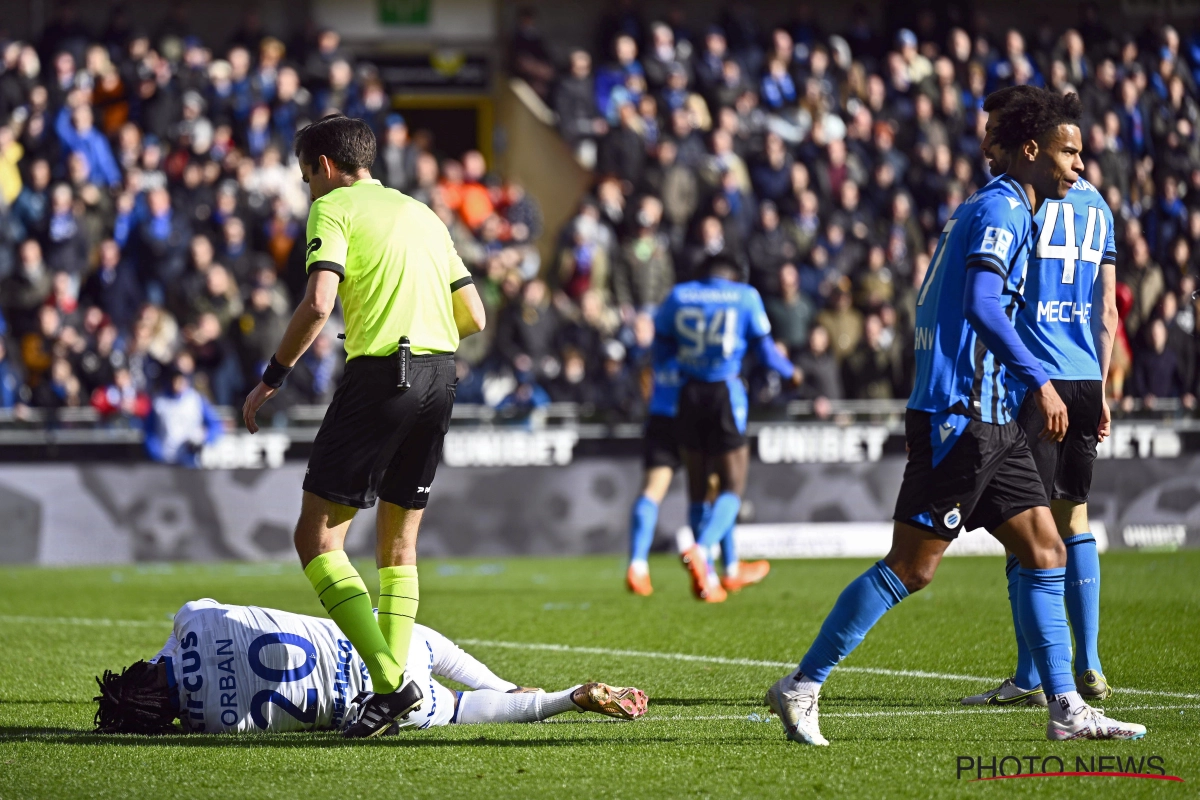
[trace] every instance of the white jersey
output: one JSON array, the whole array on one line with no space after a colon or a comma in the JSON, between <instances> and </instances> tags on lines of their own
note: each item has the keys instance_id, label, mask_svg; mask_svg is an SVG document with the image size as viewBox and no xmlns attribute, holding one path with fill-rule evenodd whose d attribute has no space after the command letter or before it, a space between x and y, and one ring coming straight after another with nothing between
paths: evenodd
<instances>
[{"instance_id":1,"label":"white jersey","mask_svg":"<svg viewBox=\"0 0 1200 800\"><path fill-rule=\"evenodd\" d=\"M305 731L335 729L342 725L349 702L361 691L370 691L371 681L364 663L334 621L259 607L224 605L208 598L186 603L174 617L174 631L154 661L166 659L169 684L178 691L180 718L184 729L193 732ZM455 694L434 681L433 673L442 661L461 651L442 635L422 625L415 625L407 666L409 674L421 687L425 696L422 707L401 726L427 728L453 722Z\"/></svg>"}]
</instances>

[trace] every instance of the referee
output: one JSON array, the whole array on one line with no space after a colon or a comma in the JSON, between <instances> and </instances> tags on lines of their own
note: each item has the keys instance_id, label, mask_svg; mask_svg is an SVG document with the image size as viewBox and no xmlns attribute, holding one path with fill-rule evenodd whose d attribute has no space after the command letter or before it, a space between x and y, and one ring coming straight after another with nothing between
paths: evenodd
<instances>
[{"instance_id":1,"label":"referee","mask_svg":"<svg viewBox=\"0 0 1200 800\"><path fill-rule=\"evenodd\" d=\"M483 305L443 223L425 205L372 179L368 169L376 157L376 137L364 121L334 115L305 127L296 135L295 152L313 200L307 224L307 290L260 382L246 398L242 415L249 433L257 432L256 412L275 394L298 359L318 336L341 296L346 328L346 370L316 437L304 480L302 510L293 538L305 572L324 607L362 657L371 675L373 692L363 700L343 733L351 738L376 736L422 705L423 691L404 672L419 598L416 559L417 536L451 416L457 386L453 356L462 337L481 331L485 323ZM381 580L377 622L366 586L342 549L346 533L357 509L374 507L378 499L376 559Z\"/></svg>"}]
</instances>

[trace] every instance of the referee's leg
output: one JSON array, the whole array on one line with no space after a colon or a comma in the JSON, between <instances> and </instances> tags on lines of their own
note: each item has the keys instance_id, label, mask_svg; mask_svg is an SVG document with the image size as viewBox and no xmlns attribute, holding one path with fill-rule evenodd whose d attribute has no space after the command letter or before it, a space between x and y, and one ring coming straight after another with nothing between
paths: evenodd
<instances>
[{"instance_id":1,"label":"referee's leg","mask_svg":"<svg viewBox=\"0 0 1200 800\"><path fill-rule=\"evenodd\" d=\"M385 640L393 651L406 660L419 603L419 586L416 549L419 528L424 508L407 508L381 499L377 505L376 528L377 532L376 557L380 582L378 612L378 624Z\"/></svg>"},{"instance_id":2,"label":"referee's leg","mask_svg":"<svg viewBox=\"0 0 1200 800\"><path fill-rule=\"evenodd\" d=\"M325 499L306 490L303 494L301 515L293 538L304 569L322 605L359 653L370 674L374 692L387 694L397 690L403 679L404 661L394 656L374 615L372 603L365 584L343 550L346 533L357 509Z\"/></svg>"}]
</instances>

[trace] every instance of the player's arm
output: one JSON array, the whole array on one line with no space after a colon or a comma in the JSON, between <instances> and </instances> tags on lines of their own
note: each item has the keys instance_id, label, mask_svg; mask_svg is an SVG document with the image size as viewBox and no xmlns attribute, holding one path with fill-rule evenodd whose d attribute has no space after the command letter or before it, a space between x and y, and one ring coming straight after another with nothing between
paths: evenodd
<instances>
[{"instance_id":1,"label":"player's arm","mask_svg":"<svg viewBox=\"0 0 1200 800\"><path fill-rule=\"evenodd\" d=\"M1006 277L1010 268L1010 244L1017 241L1025 234L1003 219L989 219L986 215L979 223L983 235L975 237L976 243L966 257L967 272L963 301L966 318L990 352L1019 380L1029 387L1046 420L1040 439L1062 441L1068 428L1066 408L1041 365L1022 342L1004 311L1002 301ZM993 220L995 225L986 225Z\"/></svg>"},{"instance_id":2,"label":"player's arm","mask_svg":"<svg viewBox=\"0 0 1200 800\"><path fill-rule=\"evenodd\" d=\"M675 357L678 351L678 342L675 329L675 316L676 304L673 294L668 296L655 314L655 337L652 349L653 364L662 364Z\"/></svg>"},{"instance_id":3,"label":"player's arm","mask_svg":"<svg viewBox=\"0 0 1200 800\"><path fill-rule=\"evenodd\" d=\"M243 407L243 421L248 431L253 434L259 430L255 418L258 409L276 393L291 369L316 338L332 313L336 302L338 286L344 278L348 243L347 230L340 209L330 203L317 200L310 210L307 229L306 267L309 275L305 296L293 313L283 337L260 382L247 397Z\"/></svg>"},{"instance_id":4,"label":"player's arm","mask_svg":"<svg viewBox=\"0 0 1200 800\"><path fill-rule=\"evenodd\" d=\"M745 322L747 339L753 348L760 361L770 369L779 373L784 379L793 380L796 371L794 365L778 350L770 333L770 325L761 296L754 288L748 290L747 312Z\"/></svg>"},{"instance_id":5,"label":"player's arm","mask_svg":"<svg viewBox=\"0 0 1200 800\"><path fill-rule=\"evenodd\" d=\"M1106 253L1105 260L1100 266L1093 294L1093 308L1100 307L1100 313L1091 315L1092 333L1101 372L1102 398L1102 416L1097 433L1100 441L1104 441L1111 433L1111 413L1108 405L1106 388L1115 338L1119 320L1115 297L1116 274L1115 261L1109 261Z\"/></svg>"}]
</instances>

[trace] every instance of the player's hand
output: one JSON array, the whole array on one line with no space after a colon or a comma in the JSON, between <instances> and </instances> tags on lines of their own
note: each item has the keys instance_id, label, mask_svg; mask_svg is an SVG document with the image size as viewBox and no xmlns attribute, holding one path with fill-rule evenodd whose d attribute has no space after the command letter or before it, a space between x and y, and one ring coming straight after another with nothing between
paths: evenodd
<instances>
[{"instance_id":1,"label":"player's hand","mask_svg":"<svg viewBox=\"0 0 1200 800\"><path fill-rule=\"evenodd\" d=\"M1105 441L1111 433L1111 412L1106 398L1102 398L1102 414L1097 433L1098 441L1101 442Z\"/></svg>"},{"instance_id":2,"label":"player's hand","mask_svg":"<svg viewBox=\"0 0 1200 800\"><path fill-rule=\"evenodd\" d=\"M1045 420L1045 425L1038 438L1045 441L1061 442L1065 437L1068 426L1068 416L1066 407L1054 387L1052 381L1048 381L1034 392L1035 401Z\"/></svg>"},{"instance_id":3,"label":"player's hand","mask_svg":"<svg viewBox=\"0 0 1200 800\"><path fill-rule=\"evenodd\" d=\"M247 397L242 410L243 421L247 430L252 434L256 433L259 429L255 418L258 411L266 401L276 394L278 390L270 387L260 381Z\"/></svg>"}]
</instances>

